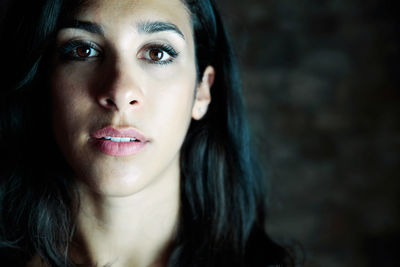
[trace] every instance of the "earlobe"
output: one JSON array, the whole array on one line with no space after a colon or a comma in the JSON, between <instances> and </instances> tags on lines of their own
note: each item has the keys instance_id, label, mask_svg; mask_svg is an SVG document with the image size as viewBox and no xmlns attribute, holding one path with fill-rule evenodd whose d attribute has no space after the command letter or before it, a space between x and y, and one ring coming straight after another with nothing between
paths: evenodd
<instances>
[{"instance_id":1,"label":"earlobe","mask_svg":"<svg viewBox=\"0 0 400 267\"><path fill-rule=\"evenodd\" d=\"M215 76L215 69L211 66L207 66L203 74L201 82L198 84L196 96L193 107L192 112L192 118L196 120L199 120L203 118L203 117L207 112L208 107L211 101L211 88L214 82Z\"/></svg>"}]
</instances>

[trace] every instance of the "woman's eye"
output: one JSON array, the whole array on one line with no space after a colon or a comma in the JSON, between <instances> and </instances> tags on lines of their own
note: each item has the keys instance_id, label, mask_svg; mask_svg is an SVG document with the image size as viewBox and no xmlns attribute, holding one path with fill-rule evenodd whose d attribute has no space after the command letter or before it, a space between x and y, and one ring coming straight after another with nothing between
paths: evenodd
<instances>
[{"instance_id":1,"label":"woman's eye","mask_svg":"<svg viewBox=\"0 0 400 267\"><path fill-rule=\"evenodd\" d=\"M59 51L62 57L66 59L77 60L85 60L89 58L98 57L101 55L99 47L95 44L91 42L74 41L70 41L60 48Z\"/></svg>"},{"instance_id":2,"label":"woman's eye","mask_svg":"<svg viewBox=\"0 0 400 267\"><path fill-rule=\"evenodd\" d=\"M82 58L89 57L97 56L100 54L96 50L90 47L78 47L77 46L76 51L72 51L78 56Z\"/></svg>"},{"instance_id":3,"label":"woman's eye","mask_svg":"<svg viewBox=\"0 0 400 267\"><path fill-rule=\"evenodd\" d=\"M156 48L152 49L151 48L148 52L148 56L150 60L155 61L168 60L170 56L165 52L160 49Z\"/></svg>"},{"instance_id":4,"label":"woman's eye","mask_svg":"<svg viewBox=\"0 0 400 267\"><path fill-rule=\"evenodd\" d=\"M164 64L168 64L174 61L174 60L178 55L178 54L171 46L165 45L156 45L145 48L139 54L139 59L143 59L152 64L158 64L162 65Z\"/></svg>"}]
</instances>

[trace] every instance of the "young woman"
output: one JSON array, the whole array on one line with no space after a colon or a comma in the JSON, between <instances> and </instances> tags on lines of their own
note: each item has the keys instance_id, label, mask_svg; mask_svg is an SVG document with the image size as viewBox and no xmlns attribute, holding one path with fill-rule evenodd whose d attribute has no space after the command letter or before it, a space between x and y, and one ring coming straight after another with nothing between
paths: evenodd
<instances>
[{"instance_id":1,"label":"young woman","mask_svg":"<svg viewBox=\"0 0 400 267\"><path fill-rule=\"evenodd\" d=\"M288 264L286 251L271 240L265 232L265 188L251 151L240 91L240 86L230 45L214 2L209 0L63 0L44 0L40 1L13 1L5 21L2 39L3 66L8 67L2 76L0 142L2 155L0 194L0 224L1 266L133 266L137 267L254 266L284 266Z\"/></svg>"}]
</instances>

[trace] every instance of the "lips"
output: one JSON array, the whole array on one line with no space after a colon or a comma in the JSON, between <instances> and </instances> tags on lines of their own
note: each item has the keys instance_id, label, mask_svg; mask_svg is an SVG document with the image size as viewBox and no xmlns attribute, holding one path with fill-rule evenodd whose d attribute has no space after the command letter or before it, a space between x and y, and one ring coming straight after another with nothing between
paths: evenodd
<instances>
[{"instance_id":1,"label":"lips","mask_svg":"<svg viewBox=\"0 0 400 267\"><path fill-rule=\"evenodd\" d=\"M91 134L91 139L97 149L101 152L108 155L117 156L126 156L133 155L139 152L146 147L149 141L145 136L136 129L132 128L128 128L118 129L109 126L98 130Z\"/></svg>"},{"instance_id":2,"label":"lips","mask_svg":"<svg viewBox=\"0 0 400 267\"><path fill-rule=\"evenodd\" d=\"M141 142L146 142L148 141L146 137L137 130L133 128L129 128L117 129L110 126L106 127L98 130L91 135L93 138L98 139L108 139L109 137L114 138L126 138L135 139Z\"/></svg>"}]
</instances>

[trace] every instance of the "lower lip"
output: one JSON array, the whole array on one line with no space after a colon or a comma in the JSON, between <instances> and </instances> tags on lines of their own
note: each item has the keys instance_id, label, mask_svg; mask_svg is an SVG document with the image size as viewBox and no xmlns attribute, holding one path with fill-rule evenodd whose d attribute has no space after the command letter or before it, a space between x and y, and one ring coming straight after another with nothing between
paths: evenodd
<instances>
[{"instance_id":1,"label":"lower lip","mask_svg":"<svg viewBox=\"0 0 400 267\"><path fill-rule=\"evenodd\" d=\"M136 154L142 150L147 144L147 142L114 142L109 140L101 139L96 139L94 142L95 146L103 153L108 155L117 156L127 156Z\"/></svg>"}]
</instances>

